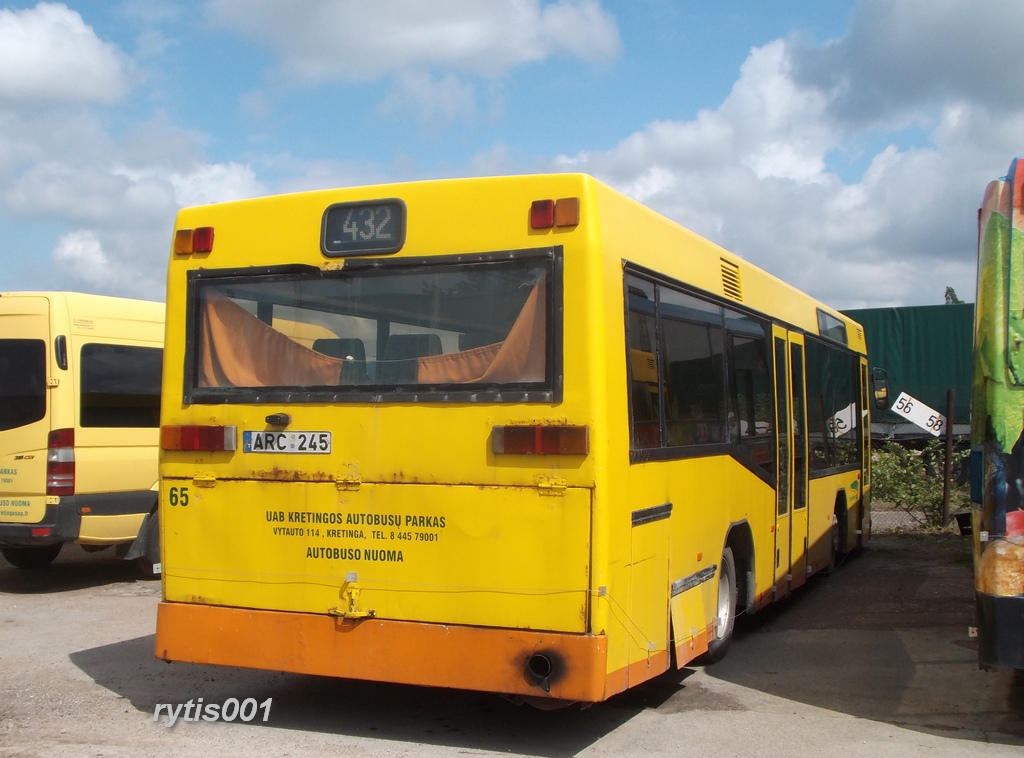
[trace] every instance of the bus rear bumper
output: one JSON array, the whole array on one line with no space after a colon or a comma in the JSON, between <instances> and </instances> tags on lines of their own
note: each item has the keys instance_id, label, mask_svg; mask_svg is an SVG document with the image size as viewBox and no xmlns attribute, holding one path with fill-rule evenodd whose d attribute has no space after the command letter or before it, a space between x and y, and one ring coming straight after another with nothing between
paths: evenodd
<instances>
[{"instance_id":1,"label":"bus rear bumper","mask_svg":"<svg viewBox=\"0 0 1024 758\"><path fill-rule=\"evenodd\" d=\"M0 522L0 546L38 546L56 543L83 542L87 544L114 544L132 541L136 536L138 525L132 517L140 517L150 512L156 504L157 492L149 490L141 491L75 495L61 497L58 505L47 505L42 519L36 523ZM109 519L114 528L108 526L104 535L104 527L99 525L97 519ZM83 522L88 518L92 522L87 529ZM124 531L126 525L134 526L134 530Z\"/></svg>"},{"instance_id":2,"label":"bus rear bumper","mask_svg":"<svg viewBox=\"0 0 1024 758\"><path fill-rule=\"evenodd\" d=\"M352 620L325 615L235 608L163 601L158 606L155 657L167 661L213 664L415 685L453 688L568 701L598 702L624 688L625 682L608 692L606 636L448 625L369 618Z\"/></svg>"}]
</instances>

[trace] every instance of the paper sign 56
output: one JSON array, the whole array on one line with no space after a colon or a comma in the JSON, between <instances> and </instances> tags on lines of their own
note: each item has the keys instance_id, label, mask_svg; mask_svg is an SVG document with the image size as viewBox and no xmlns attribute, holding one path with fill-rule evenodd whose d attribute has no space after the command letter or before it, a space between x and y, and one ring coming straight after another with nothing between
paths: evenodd
<instances>
[{"instance_id":1,"label":"paper sign 56","mask_svg":"<svg viewBox=\"0 0 1024 758\"><path fill-rule=\"evenodd\" d=\"M892 408L893 412L897 413L936 437L940 436L945 428L946 420L942 414L904 392L898 396Z\"/></svg>"}]
</instances>

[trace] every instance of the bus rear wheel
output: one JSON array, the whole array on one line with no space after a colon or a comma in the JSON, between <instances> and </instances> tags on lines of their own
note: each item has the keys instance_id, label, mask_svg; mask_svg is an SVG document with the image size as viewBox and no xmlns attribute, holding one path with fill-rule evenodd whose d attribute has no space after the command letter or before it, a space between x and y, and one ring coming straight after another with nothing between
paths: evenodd
<instances>
[{"instance_id":1,"label":"bus rear wheel","mask_svg":"<svg viewBox=\"0 0 1024 758\"><path fill-rule=\"evenodd\" d=\"M737 590L735 561L731 547L726 547L723 552L720 567L718 586L718 593L713 638L709 644L708 650L703 659L706 663L714 663L724 658L732 635L735 623L735 611L737 603Z\"/></svg>"},{"instance_id":2,"label":"bus rear wheel","mask_svg":"<svg viewBox=\"0 0 1024 758\"><path fill-rule=\"evenodd\" d=\"M5 559L12 565L20 569L37 569L49 565L58 555L62 547L62 542L48 545L38 546L28 546L6 547L0 551Z\"/></svg>"},{"instance_id":3,"label":"bus rear wheel","mask_svg":"<svg viewBox=\"0 0 1024 758\"><path fill-rule=\"evenodd\" d=\"M822 572L826 576L830 575L835 571L838 566L841 544L841 531L838 516L837 514L833 514L829 537L829 555L827 563Z\"/></svg>"}]
</instances>

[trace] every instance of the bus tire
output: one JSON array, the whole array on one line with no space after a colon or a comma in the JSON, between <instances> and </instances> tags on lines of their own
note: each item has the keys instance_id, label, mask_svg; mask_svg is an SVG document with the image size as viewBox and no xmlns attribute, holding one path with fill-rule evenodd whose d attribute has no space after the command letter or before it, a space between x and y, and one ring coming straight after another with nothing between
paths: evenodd
<instances>
[{"instance_id":1,"label":"bus tire","mask_svg":"<svg viewBox=\"0 0 1024 758\"><path fill-rule=\"evenodd\" d=\"M832 523L829 536L829 555L828 560L822 572L825 576L832 575L838 566L841 547L840 543L842 535L839 520L838 514L834 513L832 519Z\"/></svg>"},{"instance_id":2,"label":"bus tire","mask_svg":"<svg viewBox=\"0 0 1024 758\"><path fill-rule=\"evenodd\" d=\"M735 623L735 614L737 603L737 587L735 561L732 549L727 546L723 551L720 567L718 583L718 593L713 637L708 646L708 652L702 657L705 663L714 663L724 658L731 639Z\"/></svg>"},{"instance_id":3,"label":"bus tire","mask_svg":"<svg viewBox=\"0 0 1024 758\"><path fill-rule=\"evenodd\" d=\"M18 546L6 547L1 550L3 557L12 565L20 569L35 569L42 568L53 562L61 550L63 543L55 543L41 546Z\"/></svg>"}]
</instances>

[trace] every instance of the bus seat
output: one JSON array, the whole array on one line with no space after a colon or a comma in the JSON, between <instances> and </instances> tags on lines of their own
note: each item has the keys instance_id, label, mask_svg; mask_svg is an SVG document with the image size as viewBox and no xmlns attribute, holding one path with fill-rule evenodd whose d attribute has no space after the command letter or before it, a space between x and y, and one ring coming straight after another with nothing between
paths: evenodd
<instances>
[{"instance_id":1,"label":"bus seat","mask_svg":"<svg viewBox=\"0 0 1024 758\"><path fill-rule=\"evenodd\" d=\"M367 379L365 351L365 346L361 339L355 338L321 338L314 340L312 347L314 351L336 358L342 359L344 363L341 370L340 379L341 383L365 383Z\"/></svg>"},{"instance_id":2,"label":"bus seat","mask_svg":"<svg viewBox=\"0 0 1024 758\"><path fill-rule=\"evenodd\" d=\"M386 383L406 383L417 381L418 358L428 356L441 354L442 348L439 335L431 332L421 334L394 334L389 336L386 343L381 371L381 382Z\"/></svg>"}]
</instances>

